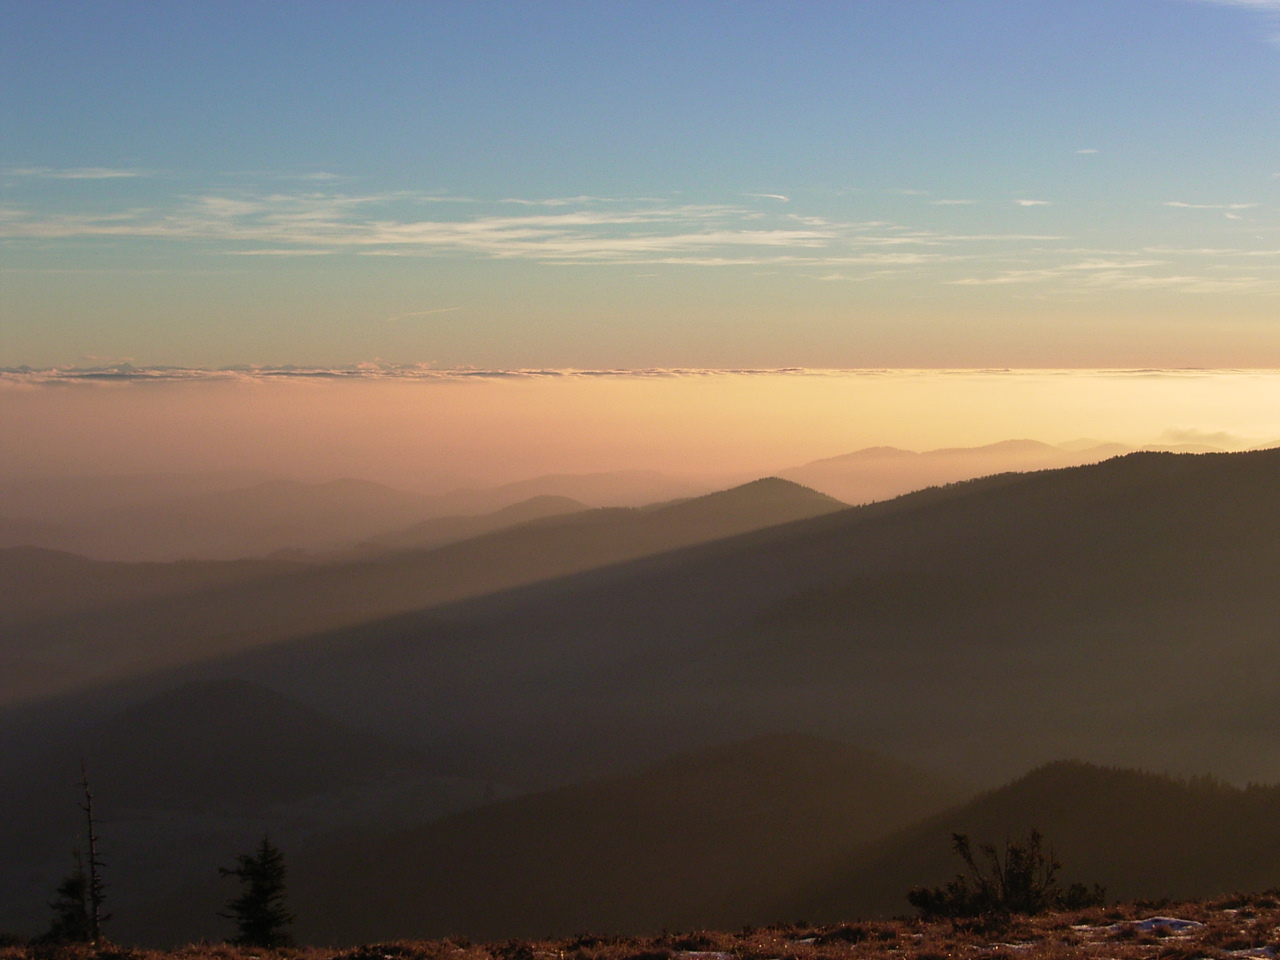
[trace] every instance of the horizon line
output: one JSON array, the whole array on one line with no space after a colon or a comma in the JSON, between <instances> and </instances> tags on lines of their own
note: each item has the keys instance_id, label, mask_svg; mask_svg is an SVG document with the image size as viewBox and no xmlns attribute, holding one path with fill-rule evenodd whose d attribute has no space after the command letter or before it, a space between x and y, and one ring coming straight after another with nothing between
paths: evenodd
<instances>
[{"instance_id":1,"label":"horizon line","mask_svg":"<svg viewBox=\"0 0 1280 960\"><path fill-rule=\"evenodd\" d=\"M466 365L440 367L427 363L394 363L370 361L346 365L238 364L220 366L138 365L127 361L96 365L0 366L0 384L27 385L80 383L286 381L419 381L426 382L483 380L682 378L749 376L754 377L1039 376L1202 377L1232 375L1280 375L1280 367L1188 367L1162 366L1106 367L920 366L818 367L609 367L478 367Z\"/></svg>"}]
</instances>

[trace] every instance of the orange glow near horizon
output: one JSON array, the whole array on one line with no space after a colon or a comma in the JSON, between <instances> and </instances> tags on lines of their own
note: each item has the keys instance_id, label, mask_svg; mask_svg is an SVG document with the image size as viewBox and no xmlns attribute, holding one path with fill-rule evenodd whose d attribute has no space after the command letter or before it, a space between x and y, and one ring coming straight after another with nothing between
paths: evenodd
<instances>
[{"instance_id":1,"label":"orange glow near horizon","mask_svg":"<svg viewBox=\"0 0 1280 960\"><path fill-rule=\"evenodd\" d=\"M1011 371L810 371L769 373L702 372L679 375L558 375L412 381L365 378L344 380L238 378L189 382L6 384L0 387L0 420L7 476L246 470L313 480L358 477L428 491L507 482L543 474L646 469L728 483L877 444L920 450L1026 438L1055 443L1084 438L1135 445L1201 443L1234 450L1280 440L1280 373L1269 371Z\"/></svg>"}]
</instances>

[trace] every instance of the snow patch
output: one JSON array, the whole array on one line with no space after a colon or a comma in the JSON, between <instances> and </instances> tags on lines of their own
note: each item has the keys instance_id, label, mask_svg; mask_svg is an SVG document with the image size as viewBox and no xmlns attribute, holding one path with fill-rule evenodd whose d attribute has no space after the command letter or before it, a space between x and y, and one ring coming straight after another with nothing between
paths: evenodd
<instances>
[{"instance_id":1,"label":"snow patch","mask_svg":"<svg viewBox=\"0 0 1280 960\"><path fill-rule=\"evenodd\" d=\"M1147 932L1162 931L1168 933L1183 933L1204 928L1204 924L1196 921L1170 917L1152 917L1147 919L1130 921L1114 924L1108 929L1114 932L1127 928Z\"/></svg>"}]
</instances>

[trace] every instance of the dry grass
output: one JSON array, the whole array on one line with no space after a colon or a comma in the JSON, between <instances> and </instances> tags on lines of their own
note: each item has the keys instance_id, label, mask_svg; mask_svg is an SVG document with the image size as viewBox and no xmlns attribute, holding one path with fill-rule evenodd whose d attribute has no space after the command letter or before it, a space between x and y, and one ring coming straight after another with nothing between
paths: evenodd
<instances>
[{"instance_id":1,"label":"dry grass","mask_svg":"<svg viewBox=\"0 0 1280 960\"><path fill-rule=\"evenodd\" d=\"M912 920L870 921L823 927L789 924L736 932L698 931L652 937L584 936L566 939L473 943L464 939L388 942L346 949L312 947L269 951L233 947L225 944L195 944L169 951L137 950L112 945L96 951L86 946L22 944L0 947L0 960L968 960L1233 960L1250 957L1280 957L1280 892L1257 895L1240 895L1214 901L1136 903L992 923ZM1171 917L1200 924L1188 930L1149 929L1135 922L1154 917Z\"/></svg>"}]
</instances>

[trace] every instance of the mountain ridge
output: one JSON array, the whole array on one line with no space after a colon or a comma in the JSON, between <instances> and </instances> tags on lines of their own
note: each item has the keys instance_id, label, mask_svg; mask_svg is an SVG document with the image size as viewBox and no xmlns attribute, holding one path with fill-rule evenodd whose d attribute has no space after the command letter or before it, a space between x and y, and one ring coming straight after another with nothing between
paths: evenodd
<instances>
[{"instance_id":1,"label":"mountain ridge","mask_svg":"<svg viewBox=\"0 0 1280 960\"><path fill-rule=\"evenodd\" d=\"M1177 778L1135 769L1064 760L1045 764L1004 785L896 833L830 870L830 876L788 906L820 920L846 916L852 908L864 916L890 916L907 910L906 891L913 886L942 884L964 868L951 851L951 836L959 832L978 842L1002 843L1025 835L1032 829L1040 830L1064 863L1062 882L1102 883L1111 897L1122 899L1191 899L1222 895L1238 890L1274 889L1280 878L1280 785L1234 787L1210 777Z\"/></svg>"},{"instance_id":2,"label":"mountain ridge","mask_svg":"<svg viewBox=\"0 0 1280 960\"><path fill-rule=\"evenodd\" d=\"M321 837L291 859L291 895L300 917L306 917L305 937L320 942L359 942L449 933L485 938L520 936L526 931L606 932L755 922L835 852L859 845L961 797L958 787L864 749L792 733L719 744L665 759L643 770L487 804L431 823L390 831L350 830ZM195 914L192 905L208 898L208 884L194 887L155 907L137 929L154 931L165 928L166 918L184 918ZM155 939L189 939L195 931L169 920L164 933Z\"/></svg>"},{"instance_id":3,"label":"mountain ridge","mask_svg":"<svg viewBox=\"0 0 1280 960\"><path fill-rule=\"evenodd\" d=\"M845 508L844 504L784 480L762 480L730 490L649 508L605 508L539 518L431 549L383 553L345 563L323 565L262 560L264 575L211 583L194 591L82 611L14 625L8 642L13 652L57 663L57 657L78 663L85 674L97 663L104 676L113 671L155 669L408 610L427 608L741 532Z\"/></svg>"},{"instance_id":4,"label":"mountain ridge","mask_svg":"<svg viewBox=\"0 0 1280 960\"><path fill-rule=\"evenodd\" d=\"M494 716L505 717L517 701L537 716L585 711L593 718L583 729L635 731L661 704L666 723L711 729L777 722L776 689L798 691L794 716L816 734L871 730L890 737L894 754L933 762L943 748L919 743L913 703L950 718L943 726L956 757L976 758L998 722L975 707L973 689L987 690L1023 720L1006 731L1017 746L991 778L1036 765L1035 749L1070 755L1087 743L1098 761L1201 764L1214 758L1233 776L1265 776L1280 760L1261 732L1271 715L1227 695L1227 676L1239 658L1263 656L1264 669L1250 671L1257 684L1280 668L1257 647L1275 604L1268 584L1280 565L1274 531L1280 523L1280 455L1268 452L1191 456L1145 453L1082 468L984 478L628 563L317 638L316 656L342 659L347 648L397 663L396 674L466 677L465 684L436 691L459 714L458 726L480 737L479 703L507 703ZM360 691L339 697L304 641L260 655L251 667L335 706L362 712ZM1131 736L1119 699L1131 672L1141 670L1189 696L1184 702L1138 688L1136 703L1162 721ZM481 675L461 659L464 648L506 664ZM1209 722L1195 753L1177 760L1188 729ZM1231 716L1251 717L1248 737L1225 739ZM787 620L825 596L831 615ZM918 669L897 668L894 657L923 658ZM546 687L512 686L522 671ZM1117 592L1133 589L1133 604L1115 607ZM1071 671L1059 679L1050 667L1055 657ZM1202 637L1228 641L1214 655ZM911 696L886 699L891 689L911 690ZM1187 685L1194 674L1202 687L1193 697ZM615 691L607 704L592 689ZM1030 599L1053 602L1037 613ZM957 636L950 649L935 637ZM1030 646L1016 638L1040 635Z\"/></svg>"}]
</instances>

